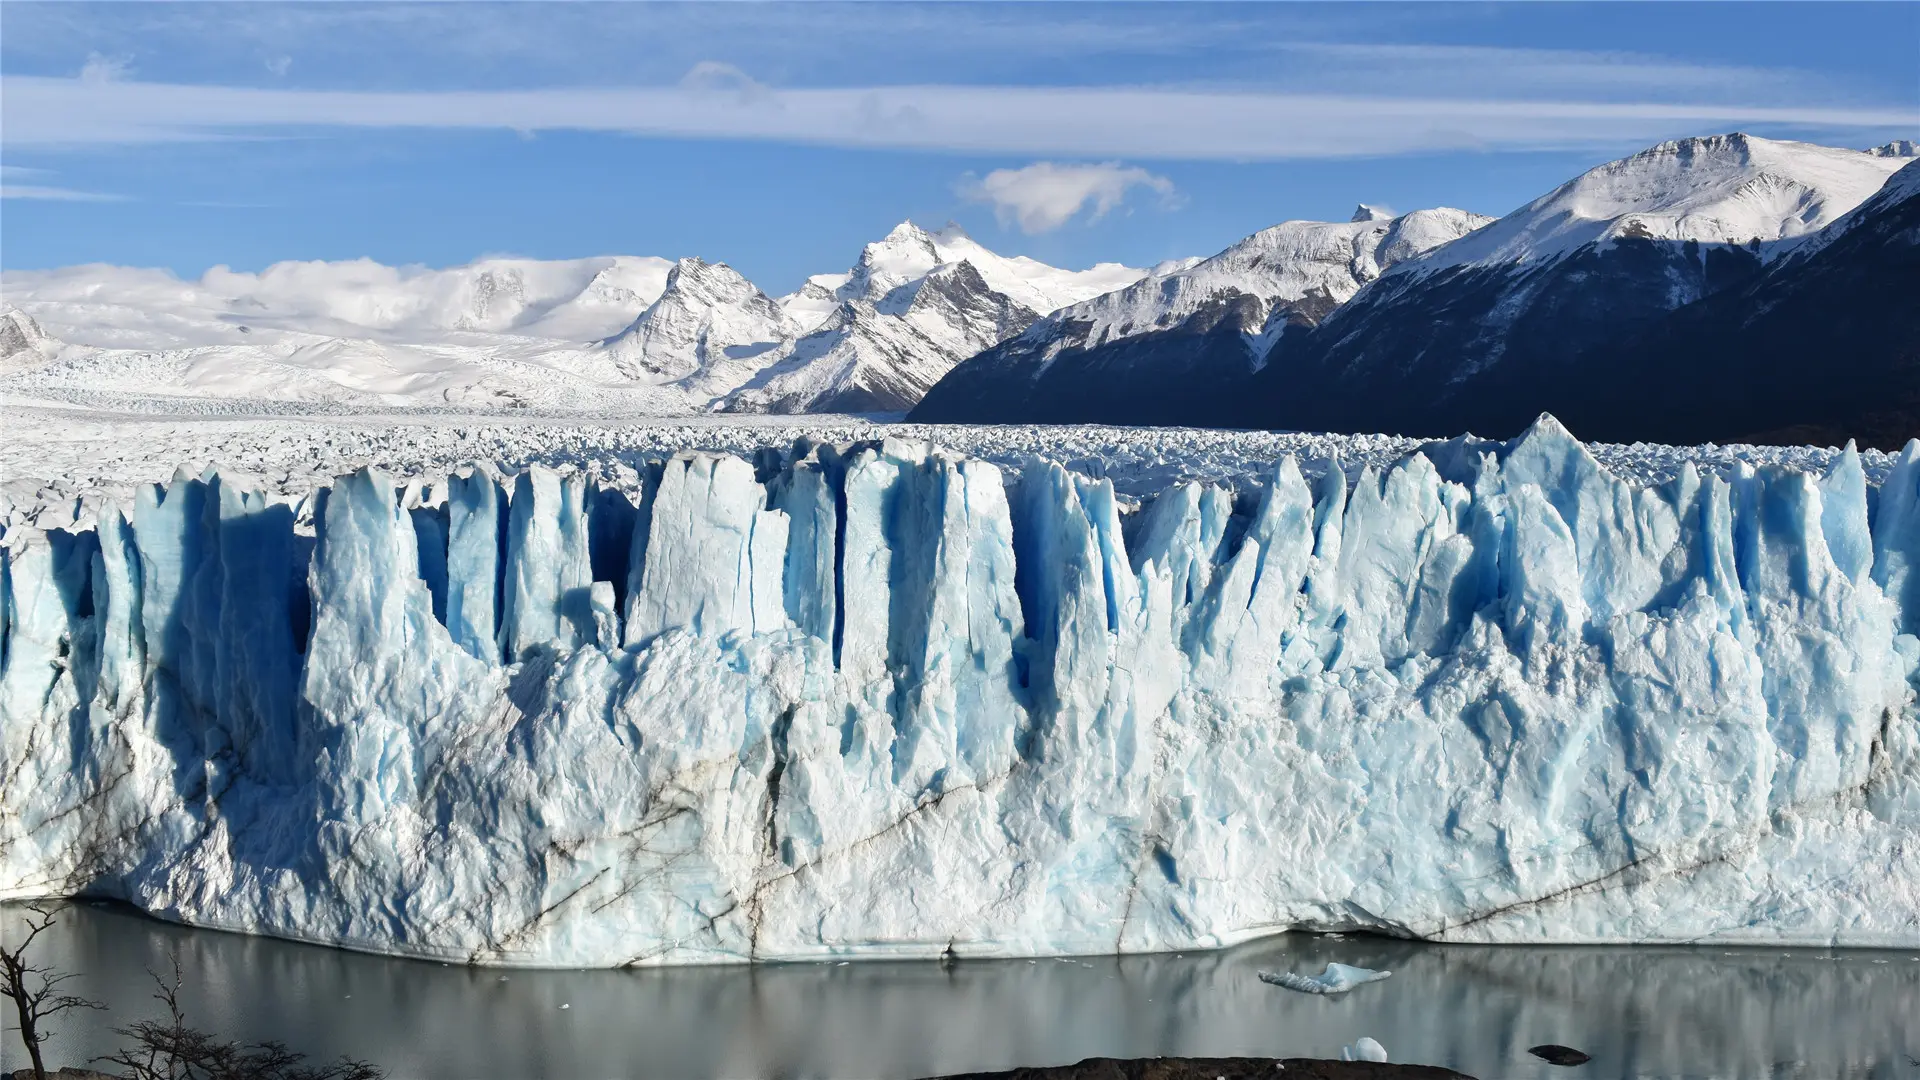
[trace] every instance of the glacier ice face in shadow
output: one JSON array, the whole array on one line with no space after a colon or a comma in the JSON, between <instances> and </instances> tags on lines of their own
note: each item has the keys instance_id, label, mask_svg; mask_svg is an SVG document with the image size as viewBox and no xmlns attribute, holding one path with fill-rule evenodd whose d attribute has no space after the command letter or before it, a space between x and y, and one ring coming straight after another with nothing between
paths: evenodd
<instances>
[{"instance_id":1,"label":"glacier ice face in shadow","mask_svg":"<svg viewBox=\"0 0 1920 1080\"><path fill-rule=\"evenodd\" d=\"M207 474L151 488L90 531L9 531L0 568L0 898L84 892L121 897L168 919L385 952L500 964L606 966L867 955L1043 955L1217 946L1290 928L1359 929L1455 941L1747 941L1920 945L1920 442L1873 488L1850 452L1824 474L1746 468L1643 487L1612 476L1549 419L1514 444L1308 480L1289 458L1256 490L1180 485L1130 506L1104 481L1037 464L1009 483L995 466L905 441L812 450L803 459L682 454L623 492L537 467L505 481L486 469L405 487L376 470L341 478L296 514Z\"/></svg>"}]
</instances>

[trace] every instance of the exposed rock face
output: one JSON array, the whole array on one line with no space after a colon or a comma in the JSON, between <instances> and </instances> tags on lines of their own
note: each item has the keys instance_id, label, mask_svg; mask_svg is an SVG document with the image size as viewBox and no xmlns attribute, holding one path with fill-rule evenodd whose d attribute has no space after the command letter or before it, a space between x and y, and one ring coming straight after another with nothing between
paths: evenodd
<instances>
[{"instance_id":1,"label":"exposed rock face","mask_svg":"<svg viewBox=\"0 0 1920 1080\"><path fill-rule=\"evenodd\" d=\"M795 329L781 308L728 265L689 258L680 260L668 275L665 292L624 331L608 342L608 350L622 374L639 382L667 383L692 377L722 394L754 371L753 359L775 349L793 336Z\"/></svg>"},{"instance_id":2,"label":"exposed rock face","mask_svg":"<svg viewBox=\"0 0 1920 1080\"><path fill-rule=\"evenodd\" d=\"M0 370L20 370L37 364L52 354L60 344L44 331L31 316L15 308L9 308L0 312Z\"/></svg>"},{"instance_id":3,"label":"exposed rock face","mask_svg":"<svg viewBox=\"0 0 1920 1080\"><path fill-rule=\"evenodd\" d=\"M1434 435L1469 430L1500 437L1518 432L1544 410L1571 417L1596 438L1690 443L1728 438L1860 438L1895 448L1914 432L1904 401L1918 393L1910 363L1914 305L1899 299L1920 286L1892 233L1861 265L1858 291L1784 285L1789 278L1846 279L1837 256L1812 264L1819 233L1865 202L1911 159L1899 144L1865 152L1732 135L1670 142L1592 170L1491 225L1376 251L1377 275L1354 274L1348 291L1309 292L1286 304L1227 308L1217 299L1197 308L1192 324L1117 337L1096 319L1077 336L1058 331L1075 317L1071 308L957 368L914 413L916 420L1099 421ZM1783 303L1785 292L1820 294L1829 308L1823 322L1811 302L1793 319L1800 366L1760 341L1789 320L1783 313L1743 331L1742 303ZM1690 330L1696 348L1684 353L1654 346L1672 315L1675 326L1717 323L1718 330ZM1771 359L1764 379L1747 379L1747 342ZM1815 378L1809 370L1832 355L1842 367L1838 379ZM1679 396L1648 392L1671 378L1689 390ZM1797 386L1812 380L1824 388L1796 404Z\"/></svg>"},{"instance_id":4,"label":"exposed rock face","mask_svg":"<svg viewBox=\"0 0 1920 1080\"><path fill-rule=\"evenodd\" d=\"M918 406L913 418L933 422L1137 422L1172 422L1219 413L1222 395L1261 367L1274 343L1291 330L1312 326L1391 265L1460 236L1491 220L1456 210L1425 210L1395 218L1363 205L1350 223L1287 222L1259 232L1213 257L1057 311L1011 339L966 361Z\"/></svg>"},{"instance_id":5,"label":"exposed rock face","mask_svg":"<svg viewBox=\"0 0 1920 1080\"><path fill-rule=\"evenodd\" d=\"M1920 307L1908 299L1920 290L1915 166L1910 165L1849 215L1791 239L1731 244L1616 232L1566 252L1513 267L1473 262L1431 271L1389 275L1255 379L1231 422L1340 431L1391 430L1414 434L1466 430L1501 436L1517 430L1546 408L1609 441L1699 442L1744 440L1845 442L1850 437L1881 448L1897 448L1920 429ZM1760 168L1743 188L1788 186L1759 184L1783 167ZM1843 200L1798 198L1828 214Z\"/></svg>"},{"instance_id":6,"label":"exposed rock face","mask_svg":"<svg viewBox=\"0 0 1920 1080\"><path fill-rule=\"evenodd\" d=\"M844 298L822 326L796 342L779 363L760 373L725 402L726 411L793 413L798 412L884 412L910 409L962 357L986 348L1029 325L1038 315L990 288L970 262L943 264L918 278L895 285L875 299Z\"/></svg>"}]
</instances>

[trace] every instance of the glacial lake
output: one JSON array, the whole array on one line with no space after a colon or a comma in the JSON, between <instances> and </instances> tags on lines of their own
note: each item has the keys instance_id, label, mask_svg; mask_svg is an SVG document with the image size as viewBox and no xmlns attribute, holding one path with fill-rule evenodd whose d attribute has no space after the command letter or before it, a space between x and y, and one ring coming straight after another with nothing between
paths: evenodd
<instances>
[{"instance_id":1,"label":"glacial lake","mask_svg":"<svg viewBox=\"0 0 1920 1080\"><path fill-rule=\"evenodd\" d=\"M608 971L500 971L380 957L164 924L116 906L71 907L39 956L81 976L70 988L108 1003L110 1014L67 1014L48 1063L74 1064L116 1046L111 1027L154 1014L146 968L163 969L178 955L189 1022L231 1038L280 1041L321 1058L350 1052L402 1078L493 1078L922 1077L950 1072L1072 1062L1088 1056L1329 1056L1364 1034L1382 1042L1395 1061L1443 1064L1483 1079L1662 1077L1920 1078L1920 952L1729 947L1495 947L1419 944L1367 936L1283 935L1220 952L1031 961L867 962ZM1320 971L1328 960L1394 972L1339 998L1302 995L1260 982L1259 970ZM1557 1068L1526 1055L1527 1046L1552 1042L1579 1047L1594 1058L1581 1068ZM25 1066L9 1005L3 1051L7 1069Z\"/></svg>"}]
</instances>

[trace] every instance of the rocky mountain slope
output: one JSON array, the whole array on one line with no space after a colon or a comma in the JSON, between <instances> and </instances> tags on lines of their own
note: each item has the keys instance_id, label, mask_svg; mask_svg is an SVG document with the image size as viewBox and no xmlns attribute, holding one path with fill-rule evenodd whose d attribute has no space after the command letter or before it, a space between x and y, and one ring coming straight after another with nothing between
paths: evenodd
<instances>
[{"instance_id":1,"label":"rocky mountain slope","mask_svg":"<svg viewBox=\"0 0 1920 1080\"><path fill-rule=\"evenodd\" d=\"M1669 142L1593 170L1471 236L1395 267L1315 330L1287 347L1216 418L1216 422L1347 431L1513 434L1544 410L1579 418L1580 430L1596 438L1629 437L1632 417L1605 418L1590 402L1595 385L1615 384L1625 412L1640 410L1649 392L1683 370L1725 370L1739 365L1720 347L1697 355L1671 357L1677 369L1631 389L1618 375L1623 346L1679 309L1719 293L1740 293L1825 227L1868 200L1908 158L1734 135ZM1744 423L1728 417L1662 428L1671 437L1696 442ZM1833 325L1852 316L1863 297L1829 313Z\"/></svg>"},{"instance_id":2,"label":"rocky mountain slope","mask_svg":"<svg viewBox=\"0 0 1920 1080\"><path fill-rule=\"evenodd\" d=\"M1258 232L1212 257L1055 312L1020 335L967 361L922 401L913 417L930 421L1169 422L1189 412L1203 419L1220 407L1220 394L1264 365L1268 351L1289 329L1312 326L1392 265L1469 233L1492 219L1453 209L1424 210L1397 217L1364 205L1345 223L1289 221Z\"/></svg>"},{"instance_id":3,"label":"rocky mountain slope","mask_svg":"<svg viewBox=\"0 0 1920 1080\"><path fill-rule=\"evenodd\" d=\"M1920 161L1908 164L1860 207L1777 258L1755 280L1687 305L1635 332L1608 339L1582 356L1580 392L1565 395L1565 416L1580 429L1616 440L1800 443L1839 445L1847 440L1891 450L1920 433L1920 225Z\"/></svg>"}]
</instances>

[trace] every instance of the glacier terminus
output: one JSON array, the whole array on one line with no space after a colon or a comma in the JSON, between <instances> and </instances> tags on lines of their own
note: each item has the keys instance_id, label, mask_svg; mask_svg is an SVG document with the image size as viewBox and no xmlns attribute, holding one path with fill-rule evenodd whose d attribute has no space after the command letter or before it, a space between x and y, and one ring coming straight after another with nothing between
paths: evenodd
<instances>
[{"instance_id":1,"label":"glacier terminus","mask_svg":"<svg viewBox=\"0 0 1920 1080\"><path fill-rule=\"evenodd\" d=\"M1141 499L1053 464L1018 470L900 439L753 455L688 452L657 462L627 491L561 469L473 467L425 484L366 468L288 504L218 475L183 473L71 528L10 527L0 571L0 897L113 896L169 920L386 953L483 964L584 967L884 956L1033 956L1205 948L1297 928L1476 942L1731 942L1920 947L1920 441L1874 482L1850 449L1824 469L1687 467L1658 484L1612 474L1553 420L1506 444L1455 443L1351 474L1280 459L1259 485L1172 484Z\"/></svg>"}]
</instances>

